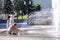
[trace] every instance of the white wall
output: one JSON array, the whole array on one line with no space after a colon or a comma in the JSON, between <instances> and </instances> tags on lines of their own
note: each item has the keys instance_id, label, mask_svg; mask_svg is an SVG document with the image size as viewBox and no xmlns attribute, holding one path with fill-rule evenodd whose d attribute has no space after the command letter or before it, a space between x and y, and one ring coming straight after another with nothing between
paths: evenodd
<instances>
[{"instance_id":1,"label":"white wall","mask_svg":"<svg viewBox=\"0 0 60 40\"><path fill-rule=\"evenodd\" d=\"M41 6L43 9L48 8L52 8L52 0L32 0L34 4L39 3L37 4L41 4Z\"/></svg>"}]
</instances>

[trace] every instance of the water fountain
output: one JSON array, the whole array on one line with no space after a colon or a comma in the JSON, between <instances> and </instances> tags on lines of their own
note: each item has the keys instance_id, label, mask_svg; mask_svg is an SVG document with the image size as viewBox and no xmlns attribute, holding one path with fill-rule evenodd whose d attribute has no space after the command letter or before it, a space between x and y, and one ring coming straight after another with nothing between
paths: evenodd
<instances>
[{"instance_id":1,"label":"water fountain","mask_svg":"<svg viewBox=\"0 0 60 40\"><path fill-rule=\"evenodd\" d=\"M29 20L29 24L33 24L36 25L34 24L39 25L49 25L47 24L51 25L53 23L50 23L52 19L52 9L45 9L41 11L38 11L30 13L30 15L28 19Z\"/></svg>"}]
</instances>

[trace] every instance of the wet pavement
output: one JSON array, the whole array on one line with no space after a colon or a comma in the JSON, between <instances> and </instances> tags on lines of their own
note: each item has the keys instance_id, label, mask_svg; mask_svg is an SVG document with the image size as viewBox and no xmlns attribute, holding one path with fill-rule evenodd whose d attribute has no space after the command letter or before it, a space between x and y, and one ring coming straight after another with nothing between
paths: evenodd
<instances>
[{"instance_id":1,"label":"wet pavement","mask_svg":"<svg viewBox=\"0 0 60 40\"><path fill-rule=\"evenodd\" d=\"M10 40L59 40L60 38L60 37L57 37L57 33L56 33L55 29L51 28L37 28L39 29L35 28L37 29L27 29L22 32L20 32L20 35L11 35L6 33L6 31L5 31L1 33L0 34L0 39L3 40L5 39ZM2 39L2 37L3 37L3 38Z\"/></svg>"}]
</instances>

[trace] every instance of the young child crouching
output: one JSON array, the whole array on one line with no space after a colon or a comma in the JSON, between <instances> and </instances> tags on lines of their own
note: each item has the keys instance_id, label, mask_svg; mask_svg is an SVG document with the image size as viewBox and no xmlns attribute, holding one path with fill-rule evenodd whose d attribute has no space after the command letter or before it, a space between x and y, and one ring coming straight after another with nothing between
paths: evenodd
<instances>
[{"instance_id":1,"label":"young child crouching","mask_svg":"<svg viewBox=\"0 0 60 40\"><path fill-rule=\"evenodd\" d=\"M19 34L17 33L22 31L20 30L15 26L18 24L15 23L10 29L9 34L13 34L14 35Z\"/></svg>"}]
</instances>

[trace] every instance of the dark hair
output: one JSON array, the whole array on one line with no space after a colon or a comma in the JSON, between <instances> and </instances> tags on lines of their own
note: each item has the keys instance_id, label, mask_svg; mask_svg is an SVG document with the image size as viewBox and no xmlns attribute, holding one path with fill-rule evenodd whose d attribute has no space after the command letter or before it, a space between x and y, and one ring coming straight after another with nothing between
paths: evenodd
<instances>
[{"instance_id":1,"label":"dark hair","mask_svg":"<svg viewBox=\"0 0 60 40\"><path fill-rule=\"evenodd\" d=\"M7 17L10 18L10 16Z\"/></svg>"},{"instance_id":2,"label":"dark hair","mask_svg":"<svg viewBox=\"0 0 60 40\"><path fill-rule=\"evenodd\" d=\"M18 25L16 24L15 22L14 26Z\"/></svg>"},{"instance_id":3,"label":"dark hair","mask_svg":"<svg viewBox=\"0 0 60 40\"><path fill-rule=\"evenodd\" d=\"M8 16L7 20L9 20L10 16Z\"/></svg>"}]
</instances>

